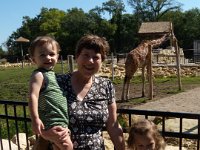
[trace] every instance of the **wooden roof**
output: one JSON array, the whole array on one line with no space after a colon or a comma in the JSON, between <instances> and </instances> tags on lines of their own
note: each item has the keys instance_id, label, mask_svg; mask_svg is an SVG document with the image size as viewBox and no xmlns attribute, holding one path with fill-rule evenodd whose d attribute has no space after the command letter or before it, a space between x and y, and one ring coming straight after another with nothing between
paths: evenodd
<instances>
[{"instance_id":1,"label":"wooden roof","mask_svg":"<svg viewBox=\"0 0 200 150\"><path fill-rule=\"evenodd\" d=\"M145 35L149 34L147 35L157 34L161 34L170 33L172 30L172 23L170 22L146 22L142 23L138 32L138 34L143 35Z\"/></svg>"},{"instance_id":2,"label":"wooden roof","mask_svg":"<svg viewBox=\"0 0 200 150\"><path fill-rule=\"evenodd\" d=\"M25 38L21 37L20 37L14 41L19 42L29 42L29 40Z\"/></svg>"}]
</instances>

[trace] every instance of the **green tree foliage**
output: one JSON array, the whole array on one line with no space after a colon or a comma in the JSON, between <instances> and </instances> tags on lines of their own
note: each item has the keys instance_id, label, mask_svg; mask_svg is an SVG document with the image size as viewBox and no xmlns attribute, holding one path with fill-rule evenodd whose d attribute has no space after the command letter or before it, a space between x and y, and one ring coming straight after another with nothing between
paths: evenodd
<instances>
[{"instance_id":1,"label":"green tree foliage","mask_svg":"<svg viewBox=\"0 0 200 150\"><path fill-rule=\"evenodd\" d=\"M39 28L41 32L41 34L49 34L47 35L57 36L57 32L59 31L61 27L61 23L63 19L64 18L66 13L64 11L60 11L60 10L53 8L55 9L49 9L49 10L46 8L42 8L40 15L40 24Z\"/></svg>"},{"instance_id":2,"label":"green tree foliage","mask_svg":"<svg viewBox=\"0 0 200 150\"><path fill-rule=\"evenodd\" d=\"M78 40L85 34L96 34L100 36L104 36L107 38L109 38L113 36L115 32L116 26L101 18L99 14L96 11L92 10L88 12L90 13L83 13L85 12L81 9L74 8L72 9L67 11L66 15L61 23L61 29L59 32L59 41L61 45L62 49L62 54L65 59L67 55L69 55L74 54L75 50L75 46Z\"/></svg>"},{"instance_id":3,"label":"green tree foliage","mask_svg":"<svg viewBox=\"0 0 200 150\"><path fill-rule=\"evenodd\" d=\"M79 38L83 35L89 33L89 29L92 24L90 18L87 17L87 16L82 9L73 8L75 9L68 10L66 14L61 23L61 28L58 34L59 34L59 41L61 45L62 49L62 54L65 58L68 54L74 54L75 46Z\"/></svg>"},{"instance_id":4,"label":"green tree foliage","mask_svg":"<svg viewBox=\"0 0 200 150\"><path fill-rule=\"evenodd\" d=\"M122 41L123 39L121 37L122 25L123 27L122 20L122 13L125 12L125 8L124 4L122 0L109 0L109 1L102 4L102 12L106 11L107 12L108 12L111 17L110 21L112 25L113 24L116 25L116 30L114 36L111 40L111 45L113 49L113 53L115 54L119 51L123 49Z\"/></svg>"},{"instance_id":5,"label":"green tree foliage","mask_svg":"<svg viewBox=\"0 0 200 150\"><path fill-rule=\"evenodd\" d=\"M0 46L0 59L4 57L5 54L5 50L4 52L2 46Z\"/></svg>"},{"instance_id":6,"label":"green tree foliage","mask_svg":"<svg viewBox=\"0 0 200 150\"><path fill-rule=\"evenodd\" d=\"M126 12L125 6L122 0L108 0L107 2L103 3L101 7L96 7L85 13L82 9L74 8L64 11L53 8L50 9L42 8L40 13L36 17L32 18L25 16L23 17L22 26L12 33L6 43L6 47L8 48L9 54L18 56L20 58L21 54L20 49L20 44L14 41L21 36L30 40L31 41L38 36L45 35L52 35L61 44L61 54L65 60L68 54L74 55L76 42L85 34L96 34L104 37L108 40L111 47L111 52L118 53L126 53L133 49L140 43L138 34L138 30L142 22L153 21L171 21L173 24L175 34L181 47L186 48L193 48L193 41L199 39L200 39L200 10L196 8L185 12L181 11L181 5L174 0L128 0L129 4L133 9L133 14L124 13ZM25 55L27 52L30 43L23 43L22 47ZM108 14L110 18L105 18L106 14Z\"/></svg>"},{"instance_id":7,"label":"green tree foliage","mask_svg":"<svg viewBox=\"0 0 200 150\"><path fill-rule=\"evenodd\" d=\"M185 49L193 49L193 41L195 40L199 40L200 38L200 10L196 8L183 12L179 11L169 12L163 16L161 20L170 21L173 23L174 27L175 36L177 37L179 44L179 46Z\"/></svg>"},{"instance_id":8,"label":"green tree foliage","mask_svg":"<svg viewBox=\"0 0 200 150\"><path fill-rule=\"evenodd\" d=\"M182 35L179 37L182 41L182 46L185 48L193 48L193 41L195 40L199 40L200 38L200 10L196 8L197 9L192 9L188 11L187 10L184 14L184 18L182 26L183 26L183 30L181 31L184 33L178 32Z\"/></svg>"},{"instance_id":9,"label":"green tree foliage","mask_svg":"<svg viewBox=\"0 0 200 150\"><path fill-rule=\"evenodd\" d=\"M122 18L121 23L122 25L120 33L121 33L121 42L122 48L117 51L119 53L127 53L137 46L139 41L137 33L138 31L138 26L135 15L128 14L124 14L123 16L122 14Z\"/></svg>"},{"instance_id":10,"label":"green tree foliage","mask_svg":"<svg viewBox=\"0 0 200 150\"><path fill-rule=\"evenodd\" d=\"M165 14L170 11L171 11L175 10L180 9L181 4L179 4L174 0L128 0L128 2L132 7L140 22L145 21L159 21L160 18Z\"/></svg>"},{"instance_id":11,"label":"green tree foliage","mask_svg":"<svg viewBox=\"0 0 200 150\"><path fill-rule=\"evenodd\" d=\"M60 28L60 23L63 18L65 15L65 13L64 12L57 9L52 9L42 8L40 14L33 18L26 16L23 17L22 25L17 31L13 32L6 44L9 50L14 50L14 54L19 56L20 59L21 55L21 48L19 43L15 42L15 40L21 36L30 40L31 41L38 36L45 35L49 35L56 36L57 33ZM23 43L22 46L25 55L26 54L28 53L28 48L30 43Z\"/></svg>"}]
</instances>

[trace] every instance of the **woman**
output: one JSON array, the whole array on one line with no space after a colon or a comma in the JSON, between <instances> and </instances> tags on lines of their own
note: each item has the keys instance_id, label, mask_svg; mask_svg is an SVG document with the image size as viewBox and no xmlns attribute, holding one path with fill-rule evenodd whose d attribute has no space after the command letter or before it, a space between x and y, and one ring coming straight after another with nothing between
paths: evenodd
<instances>
[{"instance_id":1,"label":"woman","mask_svg":"<svg viewBox=\"0 0 200 150\"><path fill-rule=\"evenodd\" d=\"M99 37L95 35L86 35L80 39L77 45L76 49L76 53L77 71L65 75L61 75L58 79L60 85L66 92L66 96L68 101L69 117L69 128L71 131L71 138L73 143L74 149L79 150L105 150L102 134L101 132L104 126L106 128L114 145L116 150L125 150L125 143L123 135L123 131L121 127L117 121L117 115L116 113L117 109L115 99L115 93L114 88L110 80L105 78L99 77L95 75L101 67L102 63L105 59L107 53L109 49L109 45L107 41L103 38ZM67 131L61 128L62 127L52 128L52 133L47 133L43 132L43 137L47 137L48 134L53 134L53 135L50 140L61 139L64 133L65 135ZM58 130L61 132L57 135L54 134L53 133Z\"/></svg>"}]
</instances>

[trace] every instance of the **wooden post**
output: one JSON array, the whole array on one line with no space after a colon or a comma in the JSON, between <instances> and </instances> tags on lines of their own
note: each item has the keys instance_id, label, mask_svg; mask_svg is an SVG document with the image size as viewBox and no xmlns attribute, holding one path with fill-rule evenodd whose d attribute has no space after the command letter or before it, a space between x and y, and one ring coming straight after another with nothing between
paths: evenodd
<instances>
[{"instance_id":1,"label":"wooden post","mask_svg":"<svg viewBox=\"0 0 200 150\"><path fill-rule=\"evenodd\" d=\"M178 82L179 90L182 90L182 86L180 74L181 74L180 70L181 72L180 63L180 50L178 46L178 44L176 38L173 39L173 44L175 48L176 56L177 70L177 74Z\"/></svg>"},{"instance_id":2,"label":"wooden post","mask_svg":"<svg viewBox=\"0 0 200 150\"><path fill-rule=\"evenodd\" d=\"M111 54L112 66L112 82L114 79L114 57L112 52Z\"/></svg>"},{"instance_id":3,"label":"wooden post","mask_svg":"<svg viewBox=\"0 0 200 150\"><path fill-rule=\"evenodd\" d=\"M149 76L149 99L152 100L153 98L153 87L152 72L152 46L150 45L148 45L149 59L149 64L147 66L149 71L148 74L149 72L148 78Z\"/></svg>"},{"instance_id":4,"label":"wooden post","mask_svg":"<svg viewBox=\"0 0 200 150\"><path fill-rule=\"evenodd\" d=\"M22 43L20 43L21 51L21 57L22 61L21 59L22 65L22 70L24 67L24 57L23 52Z\"/></svg>"},{"instance_id":5,"label":"wooden post","mask_svg":"<svg viewBox=\"0 0 200 150\"><path fill-rule=\"evenodd\" d=\"M74 64L73 55L68 55L67 59L68 57L68 63L69 71L71 74L74 70Z\"/></svg>"},{"instance_id":6,"label":"wooden post","mask_svg":"<svg viewBox=\"0 0 200 150\"><path fill-rule=\"evenodd\" d=\"M62 54L61 57L61 64L62 74L64 74L64 70L63 59Z\"/></svg>"}]
</instances>

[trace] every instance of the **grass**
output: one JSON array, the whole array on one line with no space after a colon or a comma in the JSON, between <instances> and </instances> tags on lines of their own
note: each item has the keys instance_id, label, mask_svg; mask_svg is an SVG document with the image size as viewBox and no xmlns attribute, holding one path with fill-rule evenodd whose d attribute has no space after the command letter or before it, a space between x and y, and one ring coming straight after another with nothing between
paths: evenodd
<instances>
[{"instance_id":1,"label":"grass","mask_svg":"<svg viewBox=\"0 0 200 150\"><path fill-rule=\"evenodd\" d=\"M28 67L23 68L25 69L19 68L14 68L0 69L0 100L11 100L24 101L28 101L27 97L28 95L28 89L29 79L32 72L35 68L35 66L30 66ZM173 84L177 82L177 78L175 77L169 77L167 78L157 78L153 81L155 85L162 84ZM200 84L200 77L196 76L198 77L183 77L181 78L182 84ZM180 91L175 87L176 88L169 88L162 91L171 94L175 94L181 92L185 91L184 90ZM135 83L133 84L141 84L141 77L137 76L130 81ZM58 73L63 73L62 68L60 64L58 64L55 68L55 72ZM123 84L123 79L119 78L116 77L113 82L115 84ZM134 102L138 103L142 103L146 101L144 98L137 98L139 99L134 99ZM66 67L68 66L64 65L65 70L64 73L68 72L67 71ZM129 101L129 102L134 103L130 101Z\"/></svg>"},{"instance_id":2,"label":"grass","mask_svg":"<svg viewBox=\"0 0 200 150\"><path fill-rule=\"evenodd\" d=\"M29 82L30 76L32 72L36 67L34 66L31 66L27 67L23 68L25 69L19 68L13 68L1 69L0 72L0 101L1 99L8 100L12 100L27 101L28 89ZM62 68L60 64L58 64L55 68L55 72L60 73L62 73ZM66 67L65 65L64 67Z\"/></svg>"}]
</instances>

